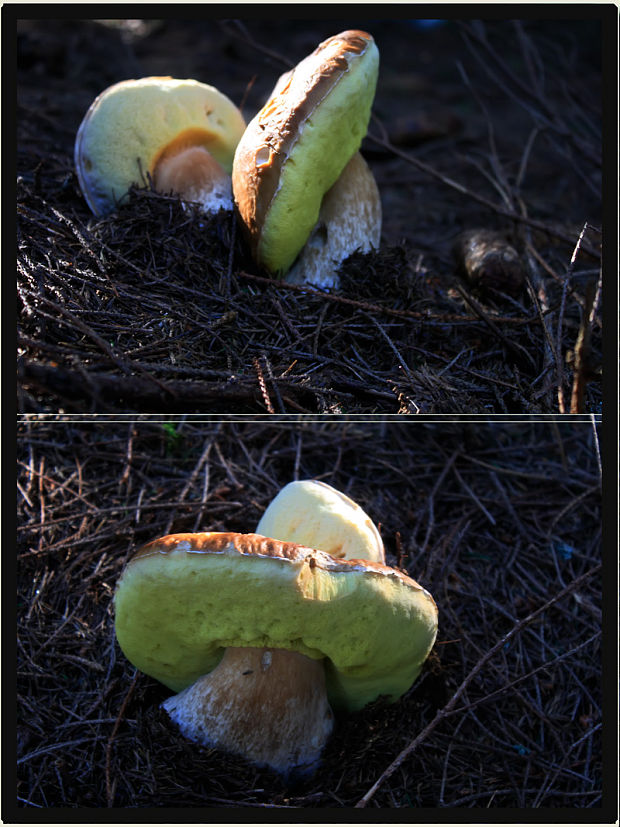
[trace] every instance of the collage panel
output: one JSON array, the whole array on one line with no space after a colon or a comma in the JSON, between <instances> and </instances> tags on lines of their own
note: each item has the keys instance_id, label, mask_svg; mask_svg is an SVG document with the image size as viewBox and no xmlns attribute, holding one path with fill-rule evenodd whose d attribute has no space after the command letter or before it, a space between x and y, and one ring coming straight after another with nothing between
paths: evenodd
<instances>
[{"instance_id":1,"label":"collage panel","mask_svg":"<svg viewBox=\"0 0 620 827\"><path fill-rule=\"evenodd\" d=\"M311 419L307 417L147 417L83 419L33 416L20 418L18 433L17 642L17 793L20 818L56 808L141 808L147 813L179 811L178 820L191 818L191 808L269 808L288 822L311 810L396 809L537 812L536 818L601 818L616 794L603 783L612 724L603 731L603 710L614 712L602 691L603 582L613 590L614 572L603 581L600 426L593 421L458 421Z\"/></svg>"},{"instance_id":2,"label":"collage panel","mask_svg":"<svg viewBox=\"0 0 620 827\"><path fill-rule=\"evenodd\" d=\"M348 19L312 18L305 12L231 19L203 16L144 19L57 19L51 3L49 16L20 18L17 24L18 407L22 413L403 414L600 414L602 409L602 157L603 103L613 113L616 65L608 41L618 23L613 5L562 7L542 18L508 6L484 19L419 19L409 6L390 7L391 19L359 6Z\"/></svg>"}]
</instances>

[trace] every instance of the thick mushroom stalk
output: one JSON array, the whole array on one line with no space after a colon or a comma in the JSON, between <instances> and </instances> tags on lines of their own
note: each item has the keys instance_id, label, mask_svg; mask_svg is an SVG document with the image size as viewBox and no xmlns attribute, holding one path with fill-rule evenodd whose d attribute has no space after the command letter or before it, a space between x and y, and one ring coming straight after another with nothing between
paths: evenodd
<instances>
[{"instance_id":1,"label":"thick mushroom stalk","mask_svg":"<svg viewBox=\"0 0 620 827\"><path fill-rule=\"evenodd\" d=\"M322 199L318 220L299 256L284 278L287 283L296 284L307 283L322 287L339 287L338 271L343 262L356 251L365 253L378 248L380 244L382 213L379 191L373 175L359 151L350 160L337 181Z\"/></svg>"},{"instance_id":2,"label":"thick mushroom stalk","mask_svg":"<svg viewBox=\"0 0 620 827\"><path fill-rule=\"evenodd\" d=\"M280 773L287 774L293 769L298 773L311 772L317 765L323 748L332 731L333 715L327 699L323 663L295 652L268 648L235 647L227 649L222 660L214 670L162 704L183 735L204 746L218 748L244 757L258 765L266 765Z\"/></svg>"},{"instance_id":3,"label":"thick mushroom stalk","mask_svg":"<svg viewBox=\"0 0 620 827\"><path fill-rule=\"evenodd\" d=\"M169 152L159 160L153 171L153 186L156 191L178 195L185 202L197 203L205 213L216 212L220 209L233 210L232 186L231 178L203 146L191 146L176 152Z\"/></svg>"}]
</instances>

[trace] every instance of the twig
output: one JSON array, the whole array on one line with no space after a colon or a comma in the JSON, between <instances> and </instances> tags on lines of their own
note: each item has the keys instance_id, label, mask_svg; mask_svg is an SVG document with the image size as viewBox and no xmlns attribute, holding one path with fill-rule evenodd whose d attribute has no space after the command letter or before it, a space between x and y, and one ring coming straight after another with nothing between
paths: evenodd
<instances>
[{"instance_id":1,"label":"twig","mask_svg":"<svg viewBox=\"0 0 620 827\"><path fill-rule=\"evenodd\" d=\"M599 440L596 425L596 420L595 415L591 412L590 417L592 428L594 442L596 453L597 462L599 474L599 479L602 485L602 462L601 457Z\"/></svg>"},{"instance_id":2,"label":"twig","mask_svg":"<svg viewBox=\"0 0 620 827\"><path fill-rule=\"evenodd\" d=\"M122 703L111 734L106 747L105 777L106 781L107 807L113 807L115 785L112 784L110 776L112 744L115 738L126 708L132 695L138 680L139 673L136 668L132 681L125 697Z\"/></svg>"},{"instance_id":3,"label":"twig","mask_svg":"<svg viewBox=\"0 0 620 827\"><path fill-rule=\"evenodd\" d=\"M422 547L420 550L420 555L424 555L432 532L434 528L435 521L434 508L434 499L450 469L459 455L459 451L454 451L445 463L439 476L437 479L429 496L428 505L428 514L427 529ZM433 559L429 559L426 569L426 578L430 577L430 572L432 568Z\"/></svg>"},{"instance_id":4,"label":"twig","mask_svg":"<svg viewBox=\"0 0 620 827\"><path fill-rule=\"evenodd\" d=\"M261 395L267 410L270 414L275 413L266 385L262 369L258 357L253 357L253 365L256 373Z\"/></svg>"},{"instance_id":5,"label":"twig","mask_svg":"<svg viewBox=\"0 0 620 827\"><path fill-rule=\"evenodd\" d=\"M509 689L528 679L539 672L574 655L581 650L591 645L596 639L601 637L601 631L597 631L595 634L570 650L559 655L552 659L546 661L523 675L520 675L515 679L494 691L465 705L452 710L451 714L457 714L474 709L481 704L488 702Z\"/></svg>"},{"instance_id":6,"label":"twig","mask_svg":"<svg viewBox=\"0 0 620 827\"><path fill-rule=\"evenodd\" d=\"M427 312L401 310L384 306L352 299L329 293L304 285L289 284L281 280L258 275L241 271L236 274L237 276L267 285L271 285L283 290L305 293L305 294L317 296L327 301L354 306L372 312L377 312L402 318L415 319L425 321L437 321L441 323L458 322L476 322L480 321L479 317L459 314L439 314ZM528 318L505 316L494 316L494 321L499 323L520 326L527 325L537 320L539 316L532 316Z\"/></svg>"},{"instance_id":7,"label":"twig","mask_svg":"<svg viewBox=\"0 0 620 827\"><path fill-rule=\"evenodd\" d=\"M496 526L496 521L490 512L485 507L472 489L462 477L455 464L453 470L457 479L463 488L493 526Z\"/></svg>"},{"instance_id":8,"label":"twig","mask_svg":"<svg viewBox=\"0 0 620 827\"><path fill-rule=\"evenodd\" d=\"M600 285L600 280L598 285L592 281L587 284L585 295L585 306L583 310L582 319L574 351L574 373L570 409L570 414L577 414L584 413L584 405L585 389L592 376L591 372L590 357L591 330L595 308L595 301Z\"/></svg>"},{"instance_id":9,"label":"twig","mask_svg":"<svg viewBox=\"0 0 620 827\"><path fill-rule=\"evenodd\" d=\"M520 164L515 183L516 191L520 191L522 186L530 155L534 142L540 131L537 127L534 127L529 135L522 154Z\"/></svg>"},{"instance_id":10,"label":"twig","mask_svg":"<svg viewBox=\"0 0 620 827\"><path fill-rule=\"evenodd\" d=\"M64 742L55 742L45 747L29 753L17 759L16 763L19 765L39 756L44 755L57 750L89 742L98 739L99 736L95 733L86 737Z\"/></svg>"},{"instance_id":11,"label":"twig","mask_svg":"<svg viewBox=\"0 0 620 827\"><path fill-rule=\"evenodd\" d=\"M166 392L155 387L151 381L138 376L125 377L112 374L90 371L88 375L92 388L102 400L109 399L115 401L122 397L125 401L139 401L142 406L148 406L174 403L178 407L216 402L225 403L252 403L256 401L256 391L248 385L248 380L233 380L232 376L228 382L184 381L171 381L166 383ZM85 384L83 376L78 370L68 370L63 368L30 362L22 361L19 366L20 375L24 384L30 384L69 399L83 399L85 394Z\"/></svg>"},{"instance_id":12,"label":"twig","mask_svg":"<svg viewBox=\"0 0 620 827\"><path fill-rule=\"evenodd\" d=\"M278 384L276 381L270 361L265 352L260 355L266 366L268 376L271 382L274 394L278 403L280 412L283 413L287 413L279 390Z\"/></svg>"},{"instance_id":13,"label":"twig","mask_svg":"<svg viewBox=\"0 0 620 827\"><path fill-rule=\"evenodd\" d=\"M532 254L531 231L528 227L523 234L525 243L524 256L526 267L526 281L529 294L538 314L544 339L543 366L542 375L551 373L551 369L555 364L557 376L561 375L561 366L558 362L551 332L552 317L548 302L546 288L537 267L538 259ZM550 387L553 380L550 376L544 387L543 394L549 394L549 407L551 407ZM528 212L523 200L519 199L520 207L524 215Z\"/></svg>"},{"instance_id":14,"label":"twig","mask_svg":"<svg viewBox=\"0 0 620 827\"><path fill-rule=\"evenodd\" d=\"M135 433L135 421L133 418L129 424L127 442L125 465L123 472L119 480L119 486L120 486L130 483L130 475L133 451L133 441ZM130 486L128 486L127 494L129 494Z\"/></svg>"},{"instance_id":15,"label":"twig","mask_svg":"<svg viewBox=\"0 0 620 827\"><path fill-rule=\"evenodd\" d=\"M231 219L231 233L227 264L225 275L225 289L224 294L227 300L230 300L232 283L231 278L232 274L236 237L236 233L237 221L236 216L233 212Z\"/></svg>"},{"instance_id":16,"label":"twig","mask_svg":"<svg viewBox=\"0 0 620 827\"><path fill-rule=\"evenodd\" d=\"M560 600L572 592L584 582L596 574L603 567L599 564L577 578L548 601L536 610L521 620L489 650L479 659L444 707L439 710L433 719L399 754L362 798L355 804L356 809L365 807L385 781L400 767L403 762L427 737L441 721L455 713L454 707L468 686L481 670L485 664L525 627L531 623L540 615Z\"/></svg>"},{"instance_id":17,"label":"twig","mask_svg":"<svg viewBox=\"0 0 620 827\"><path fill-rule=\"evenodd\" d=\"M556 341L556 362L558 366L558 408L560 413L566 413L561 367L562 363L562 336L563 320L568 289L577 255L588 226L587 222L584 224L574 248L564 281L558 318ZM590 314L588 310L588 314L583 313L585 318Z\"/></svg>"},{"instance_id":18,"label":"twig","mask_svg":"<svg viewBox=\"0 0 620 827\"><path fill-rule=\"evenodd\" d=\"M403 369L411 383L414 384L414 378L406 361L394 343L376 319L364 312L361 312L363 316L376 326L379 332L390 348L398 360L399 366Z\"/></svg>"}]
</instances>

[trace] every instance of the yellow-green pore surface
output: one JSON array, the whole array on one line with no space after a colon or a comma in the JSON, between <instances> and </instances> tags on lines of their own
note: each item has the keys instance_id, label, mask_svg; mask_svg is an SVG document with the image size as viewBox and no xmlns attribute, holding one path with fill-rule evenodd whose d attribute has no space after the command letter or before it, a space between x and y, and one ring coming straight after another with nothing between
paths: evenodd
<instances>
[{"instance_id":1,"label":"yellow-green pore surface","mask_svg":"<svg viewBox=\"0 0 620 827\"><path fill-rule=\"evenodd\" d=\"M353 711L383 694L396 699L412 685L435 640L437 625L436 608L431 596L414 581L386 567L364 561L335 561L320 552L304 549L292 559L241 553L231 543L219 552L191 552L189 542L182 540L162 553L155 551L134 559L124 571L115 595L116 635L126 657L142 671L178 692L217 666L226 647L237 646L280 648L296 651L313 658L324 658L329 701L336 707Z\"/></svg>"},{"instance_id":2,"label":"yellow-green pore surface","mask_svg":"<svg viewBox=\"0 0 620 827\"><path fill-rule=\"evenodd\" d=\"M161 77L152 77L116 84L101 94L92 105L79 130L75 148L75 161L82 188L91 208L99 214L113 210L116 201L120 201L132 184L147 185L146 173L152 173L157 160L169 144L178 141L193 145L204 146L227 172L231 172L235 148L245 129L245 123L238 109L228 98L213 87L190 79L184 80Z\"/></svg>"},{"instance_id":3,"label":"yellow-green pore surface","mask_svg":"<svg viewBox=\"0 0 620 827\"><path fill-rule=\"evenodd\" d=\"M265 164L265 180L270 188L271 167L279 174L276 191L263 214L256 216L260 224L256 253L257 262L273 273L282 274L288 270L308 238L317 221L323 197L336 181L349 160L358 150L367 129L378 76L379 52L371 37L367 42L357 38L352 49L321 48L339 37L331 38L291 72L286 83L277 85L273 96L249 126L242 142L257 141L266 146L255 153L257 165ZM258 169L259 181L263 172Z\"/></svg>"},{"instance_id":4,"label":"yellow-green pore surface","mask_svg":"<svg viewBox=\"0 0 620 827\"><path fill-rule=\"evenodd\" d=\"M385 562L383 544L377 528L360 506L344 494L325 483L313 480L293 481L282 489L266 509L257 527L257 533L270 537L278 538L320 549L334 557L350 559L357 558Z\"/></svg>"}]
</instances>

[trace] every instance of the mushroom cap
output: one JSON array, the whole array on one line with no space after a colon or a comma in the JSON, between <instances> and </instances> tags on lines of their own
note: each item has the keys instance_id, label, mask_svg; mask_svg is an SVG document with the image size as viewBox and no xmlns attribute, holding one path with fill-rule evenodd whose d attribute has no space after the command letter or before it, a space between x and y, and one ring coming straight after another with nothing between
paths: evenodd
<instances>
[{"instance_id":1,"label":"mushroom cap","mask_svg":"<svg viewBox=\"0 0 620 827\"><path fill-rule=\"evenodd\" d=\"M435 641L437 626L437 608L430 594L412 579L395 569L366 560L337 560L323 552L253 534L220 533L172 534L143 546L126 566L115 593L116 633L122 651L135 666L178 693L217 666L227 647L278 648L297 652L314 659L324 659L327 690L331 705L355 711L382 694L394 700L410 688Z\"/></svg>"},{"instance_id":2,"label":"mushroom cap","mask_svg":"<svg viewBox=\"0 0 620 827\"><path fill-rule=\"evenodd\" d=\"M385 563L384 545L376 525L360 506L346 495L324 482L313 480L304 480L288 483L274 498L264 513L255 531L261 535L319 549L337 559L362 559Z\"/></svg>"},{"instance_id":3,"label":"mushroom cap","mask_svg":"<svg viewBox=\"0 0 620 827\"><path fill-rule=\"evenodd\" d=\"M286 274L285 281L292 284L308 283L324 287L336 287L338 283L338 271L343 262L356 251L367 252L380 246L382 214L380 195L373 174L359 151L349 161L337 181L325 195L320 208L318 221L292 267Z\"/></svg>"},{"instance_id":4,"label":"mushroom cap","mask_svg":"<svg viewBox=\"0 0 620 827\"><path fill-rule=\"evenodd\" d=\"M258 264L277 275L286 272L305 243L317 221L323 196L333 185L352 156L356 153L367 130L378 75L379 53L372 36L362 31L350 30L327 39L293 69L281 77L266 104L249 124L237 148L233 165L233 196L253 254Z\"/></svg>"},{"instance_id":5,"label":"mushroom cap","mask_svg":"<svg viewBox=\"0 0 620 827\"><path fill-rule=\"evenodd\" d=\"M235 148L245 128L243 117L235 105L224 95L212 86L189 79L175 79L168 77L147 77L136 80L125 80L107 88L92 103L78 130L74 150L74 159L81 189L92 211L99 216L111 212L127 193L132 184L146 185L148 173L152 178L159 162L172 154L194 146L204 147L226 172L230 175Z\"/></svg>"}]
</instances>

